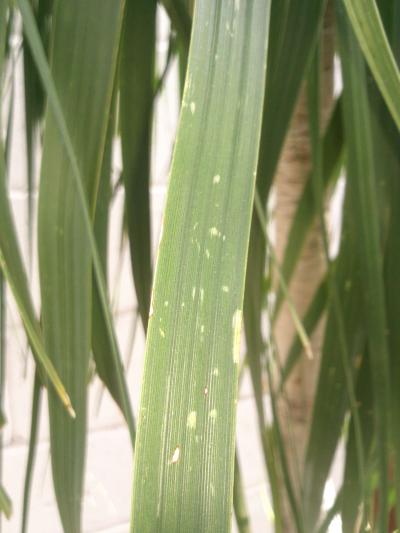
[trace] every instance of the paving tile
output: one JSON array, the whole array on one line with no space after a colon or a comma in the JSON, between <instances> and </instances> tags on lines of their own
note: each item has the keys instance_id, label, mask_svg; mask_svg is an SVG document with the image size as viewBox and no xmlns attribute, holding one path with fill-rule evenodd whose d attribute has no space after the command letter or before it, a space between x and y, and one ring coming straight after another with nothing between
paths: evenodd
<instances>
[{"instance_id":1,"label":"paving tile","mask_svg":"<svg viewBox=\"0 0 400 533\"><path fill-rule=\"evenodd\" d=\"M117 428L112 430L92 433L89 438L87 453L87 468L84 498L83 527L84 531L97 531L113 525L129 521L132 477L132 457L128 433L125 428ZM44 533L61 533L61 529L52 486L48 443L41 443L38 450L32 493L30 520L30 531ZM15 512L10 522L4 522L4 533L17 533L19 529L20 511L22 507L21 498L27 449L26 446L15 446L4 449L4 483L14 503Z\"/></svg>"}]
</instances>

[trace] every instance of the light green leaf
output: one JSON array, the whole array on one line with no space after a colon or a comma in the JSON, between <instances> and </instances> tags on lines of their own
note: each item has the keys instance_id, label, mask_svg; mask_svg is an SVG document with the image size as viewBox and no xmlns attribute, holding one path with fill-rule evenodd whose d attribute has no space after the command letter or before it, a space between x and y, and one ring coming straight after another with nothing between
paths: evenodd
<instances>
[{"instance_id":1,"label":"light green leaf","mask_svg":"<svg viewBox=\"0 0 400 533\"><path fill-rule=\"evenodd\" d=\"M0 512L4 514L8 520L9 518L10 520L12 513L12 503L4 488L0 485Z\"/></svg>"},{"instance_id":2,"label":"light green leaf","mask_svg":"<svg viewBox=\"0 0 400 533\"><path fill-rule=\"evenodd\" d=\"M206 531L226 532L230 530L235 446L235 415L245 268L254 190L263 101L270 2L266 0L233 1L221 0L198 0L196 6L187 77L173 162L156 273L147 343L134 468L134 484L132 526L133 532Z\"/></svg>"}]
</instances>

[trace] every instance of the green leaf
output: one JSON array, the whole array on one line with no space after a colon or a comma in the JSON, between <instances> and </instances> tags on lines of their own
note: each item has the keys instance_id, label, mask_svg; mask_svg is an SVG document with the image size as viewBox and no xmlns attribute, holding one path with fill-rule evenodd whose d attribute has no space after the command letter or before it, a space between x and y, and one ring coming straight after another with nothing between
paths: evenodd
<instances>
[{"instance_id":1,"label":"green leaf","mask_svg":"<svg viewBox=\"0 0 400 533\"><path fill-rule=\"evenodd\" d=\"M261 199L265 203L276 168L284 141L304 76L310 62L320 32L326 0L310 0L306 2L300 2L296 0L282 0L271 4L271 31L268 58L268 71L260 155L257 184Z\"/></svg>"},{"instance_id":2,"label":"green leaf","mask_svg":"<svg viewBox=\"0 0 400 533\"><path fill-rule=\"evenodd\" d=\"M47 348L57 369L68 387L77 415L73 422L67 419L50 394L49 401L51 448L54 487L62 523L66 533L80 532L82 490L83 486L86 432L86 390L91 337L92 254L88 237L86 213L82 209L82 200L73 178L75 173L65 140L59 127L56 110L50 107L46 119L39 197L38 230L39 263L41 287L43 331ZM121 30L123 2L89 0L83 4L76 0L55 3L51 55L51 72L65 119L65 129L71 133L71 142L82 177L82 183L92 214L94 210L102 161Z\"/></svg>"},{"instance_id":3,"label":"green leaf","mask_svg":"<svg viewBox=\"0 0 400 533\"><path fill-rule=\"evenodd\" d=\"M357 459L359 469L363 474L364 462L360 421L358 414L353 379L353 367L352 360L353 350L351 334L357 333L357 328L348 330L353 324L352 315L347 313L353 306L346 307L343 303L346 297L347 288L342 278L337 276L338 271L330 258L328 233L325 221L325 201L323 193L323 153L320 138L320 74L321 64L320 49L318 48L310 72L308 84L309 125L313 164L312 183L315 202L317 206L327 266L327 281L330 307L322 354L323 358L306 456L304 479L304 502L308 528L313 530L317 523L320 512L320 505L325 483L338 441L340 427L343 422L344 406L349 404L355 427ZM336 352L340 354L339 360L340 366L338 377L342 379L344 395L340 395L343 404L333 412L332 407L333 403L329 393L337 395L337 390L332 392L332 385L337 377L329 370L326 374L326 361L332 364ZM346 211L346 224L342 237L342 245L345 249L347 244L345 237L348 227L348 214ZM340 266L346 266L346 262L341 258ZM350 248L344 258L351 257ZM325 430L322 435L319 431L321 427Z\"/></svg>"},{"instance_id":4,"label":"green leaf","mask_svg":"<svg viewBox=\"0 0 400 533\"><path fill-rule=\"evenodd\" d=\"M113 325L111 310L108 302L106 284L93 230L90 213L84 190L81 173L68 130L52 75L50 71L30 6L27 0L18 0L18 4L23 20L25 32L30 44L34 58L44 86L48 100L49 107L54 114L56 124L72 170L70 177L75 185L83 217L84 227L93 260L93 266L98 292L107 332L109 345L111 350L110 354L114 360L115 367L118 368L120 364L120 358L116 336ZM120 383L121 390L124 385ZM124 409L127 413L128 406Z\"/></svg>"},{"instance_id":5,"label":"green leaf","mask_svg":"<svg viewBox=\"0 0 400 533\"><path fill-rule=\"evenodd\" d=\"M388 340L390 352L390 368L392 388L392 422L391 426L393 442L392 449L394 457L396 492L400 495L400 428L398 422L400 418L400 392L398 384L400 377L400 364L398 356L400 345L400 333L396 319L399 315L400 309L400 282L398 273L400 268L400 211L397 199L400 194L400 183L399 179L400 171L400 135L393 132L393 126L388 119L387 113L381 112L381 129L378 134L375 142L386 143L386 149L381 151L382 156L378 163L385 169L384 173L390 180L388 202L390 206L389 224L385 255L385 279L388 326ZM396 502L398 523L400 523L400 502L399 497ZM387 133L391 133L390 138ZM382 135L385 131L386 135Z\"/></svg>"},{"instance_id":6,"label":"green leaf","mask_svg":"<svg viewBox=\"0 0 400 533\"><path fill-rule=\"evenodd\" d=\"M130 245L132 269L139 311L145 331L147 329L152 280L150 218L150 203L149 190L154 87L154 68L156 33L156 0L141 0L139 1L128 1L125 12L119 71L120 97L120 122L123 168L123 180L125 188L125 211Z\"/></svg>"},{"instance_id":7,"label":"green leaf","mask_svg":"<svg viewBox=\"0 0 400 533\"><path fill-rule=\"evenodd\" d=\"M344 119L348 150L348 187L354 190L354 201L353 205L358 229L360 256L362 263L361 278L364 294L363 313L368 337L374 398L374 419L377 442L378 465L379 469L380 510L379 530L383 533L387 531L387 523L388 481L387 477L388 459L390 388L385 294L383 283L381 236L376 176L374 164L373 143L366 79L366 70L360 50L343 11L343 7L340 3L337 8L340 47L344 84Z\"/></svg>"},{"instance_id":8,"label":"green leaf","mask_svg":"<svg viewBox=\"0 0 400 533\"><path fill-rule=\"evenodd\" d=\"M180 0L161 0L171 20L172 24L178 33L179 34L179 38L183 41L185 48L189 47L191 31L191 19L190 14L184 1Z\"/></svg>"},{"instance_id":9,"label":"green leaf","mask_svg":"<svg viewBox=\"0 0 400 533\"><path fill-rule=\"evenodd\" d=\"M12 503L4 488L0 485L0 512L4 514L8 520L9 518L10 520L12 513Z\"/></svg>"},{"instance_id":10,"label":"green leaf","mask_svg":"<svg viewBox=\"0 0 400 533\"><path fill-rule=\"evenodd\" d=\"M97 373L123 413L127 422L133 447L135 438L135 423L124 372L121 355L116 358L112 356L113 348L107 328L106 319L103 312L98 282L94 278L92 312L92 349ZM94 230L103 269L105 281L107 277L107 262L109 219L109 211L111 196L112 148L115 130L116 114L115 95L114 95L108 124L106 141L97 196Z\"/></svg>"},{"instance_id":11,"label":"green leaf","mask_svg":"<svg viewBox=\"0 0 400 533\"><path fill-rule=\"evenodd\" d=\"M42 386L40 381L40 377L37 370L35 374L32 401L31 426L30 431L28 454L25 477L23 501L22 518L21 533L26 533L28 526L28 519L33 473L35 459L38 441L39 424L42 394Z\"/></svg>"},{"instance_id":12,"label":"green leaf","mask_svg":"<svg viewBox=\"0 0 400 533\"><path fill-rule=\"evenodd\" d=\"M308 441L306 455L304 479L305 489L305 501L314 514L317 513L322 499L323 490L340 437L346 411L349 404L346 388L346 376L343 361L343 349L338 333L338 325L332 298L328 296L328 305L325 332L321 355L321 365ZM353 217L352 200L346 191L341 245L339 255L334 266L334 274L344 323L348 358L353 362L363 346L364 336L360 312L362 301L362 289L359 282L360 274L357 241L358 229Z\"/></svg>"},{"instance_id":13,"label":"green leaf","mask_svg":"<svg viewBox=\"0 0 400 533\"><path fill-rule=\"evenodd\" d=\"M6 44L7 26L7 22L8 0L0 0L0 94L2 93L3 77L3 69L6 51Z\"/></svg>"},{"instance_id":14,"label":"green leaf","mask_svg":"<svg viewBox=\"0 0 400 533\"><path fill-rule=\"evenodd\" d=\"M33 199L36 164L39 151L39 144L40 126L44 115L45 107L45 96L39 75L27 41L24 35L23 42L23 62L25 126L25 130L27 161L28 220L29 238L28 244L29 252L29 261L32 262L33 252L32 248L33 240L33 230L34 226L33 219ZM33 9L44 48L48 50L49 33L52 10L52 5L47 1L42 0L33 4Z\"/></svg>"},{"instance_id":15,"label":"green leaf","mask_svg":"<svg viewBox=\"0 0 400 533\"><path fill-rule=\"evenodd\" d=\"M295 0L285 0L271 3L271 30L269 38L269 44L265 100L257 177L257 190L260 196L262 209L266 203L273 178L304 74L319 33L325 0L312 0L308 2L299 2ZM263 351L263 341L260 328L261 318L266 292L262 290L266 261L266 245L263 225L255 209L252 219L246 278L246 284L244 310L244 321L251 373L258 411L259 424L265 425L262 421L264 417L262 401L261 364L261 355ZM274 507L279 507L278 498L274 498ZM267 449L263 445L264 455Z\"/></svg>"},{"instance_id":16,"label":"green leaf","mask_svg":"<svg viewBox=\"0 0 400 533\"><path fill-rule=\"evenodd\" d=\"M200 0L196 4L188 70L164 219L164 226L157 263L147 341L134 469L132 532L197 531L229 532L231 519L235 442L235 413L246 256L249 236L262 112L270 4L268 0L252 0L234 3L223 0Z\"/></svg>"},{"instance_id":17,"label":"green leaf","mask_svg":"<svg viewBox=\"0 0 400 533\"><path fill-rule=\"evenodd\" d=\"M0 267L13 293L29 341L36 359L52 384L61 401L71 415L74 416L74 411L68 394L44 348L41 329L36 317L28 286L26 274L20 251L8 197L8 193L5 181L5 174L3 153L0 145Z\"/></svg>"},{"instance_id":18,"label":"green leaf","mask_svg":"<svg viewBox=\"0 0 400 533\"><path fill-rule=\"evenodd\" d=\"M379 195L381 208L380 217L383 229L382 233L385 244L384 259L384 273L388 331L388 341L390 356L391 391L392 395L391 404L391 432L392 436L391 457L394 473L394 484L397 494L400 494L400 428L398 422L400 418L400 393L398 385L400 377L400 367L398 355L400 347L400 332L397 326L397 318L400 311L400 282L398 274L400 267L400 211L397 199L400 193L400 134L380 93L375 83L368 83L371 111L375 164L380 177ZM379 5L387 33L394 51L397 51L397 62L400 63L400 35L398 28L400 17L399 4L394 0L380 0ZM397 520L400 524L400 498L396 499Z\"/></svg>"},{"instance_id":19,"label":"green leaf","mask_svg":"<svg viewBox=\"0 0 400 533\"><path fill-rule=\"evenodd\" d=\"M242 479L240 465L237 455L237 451L236 450L235 459L234 481L233 494L233 504L237 526L239 533L250 533L251 529L249 519L246 503L245 494Z\"/></svg>"},{"instance_id":20,"label":"green leaf","mask_svg":"<svg viewBox=\"0 0 400 533\"><path fill-rule=\"evenodd\" d=\"M400 73L388 41L380 15L375 0L342 0L345 6L354 31L355 32L361 48L388 107L397 126L400 130Z\"/></svg>"},{"instance_id":21,"label":"green leaf","mask_svg":"<svg viewBox=\"0 0 400 533\"><path fill-rule=\"evenodd\" d=\"M107 297L107 291L101 264L92 227L90 212L87 202L80 169L64 116L55 84L46 59L30 6L27 0L17 0L24 24L24 31L28 38L37 67L47 94L49 108L54 115L56 130L60 135L62 145L65 149L67 159L70 164L71 172L69 176L76 188L78 200L83 218L83 228L87 237L92 256L95 276L105 323L111 349L111 355L114 359L116 367L120 364L118 347Z\"/></svg>"},{"instance_id":22,"label":"green leaf","mask_svg":"<svg viewBox=\"0 0 400 533\"><path fill-rule=\"evenodd\" d=\"M346 456L342 492L342 500L341 511L344 533L355 531L355 526L360 509L360 504L363 500L365 495L365 487L363 481L365 476L365 472L360 472L357 457L357 447L354 423L354 419L351 419L346 449ZM364 452L364 456L368 457L372 445L373 433L371 430L373 423L372 417L373 411L373 398L371 394L371 378L369 368L369 358L367 353L362 361L357 382L357 400L362 432L362 441Z\"/></svg>"},{"instance_id":23,"label":"green leaf","mask_svg":"<svg viewBox=\"0 0 400 533\"><path fill-rule=\"evenodd\" d=\"M284 489L286 493L290 508L293 523L298 533L304 533L304 517L302 513L302 509L299 505L296 496L292 479L289 470L289 466L286 449L281 427L281 421L278 414L277 403L277 396L274 387L272 370L271 366L272 358L267 359L267 366L268 380L270 392L272 413L274 421L272 431L271 445L273 450L273 457L279 458L280 474L279 480L282 485L279 492L282 494ZM269 348L271 352L275 349L272 337ZM275 513L278 511L282 512L283 505L278 502L279 507L275 509ZM278 531L283 531L281 524ZM283 521L282 516L278 523ZM269 468L269 472L273 469ZM274 506L276 502L274 498Z\"/></svg>"}]
</instances>

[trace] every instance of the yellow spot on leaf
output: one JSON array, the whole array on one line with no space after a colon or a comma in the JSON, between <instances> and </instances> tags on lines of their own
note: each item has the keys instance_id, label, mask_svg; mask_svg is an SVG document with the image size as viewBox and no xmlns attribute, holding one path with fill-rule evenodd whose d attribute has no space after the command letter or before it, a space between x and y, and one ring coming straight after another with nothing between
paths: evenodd
<instances>
[{"instance_id":1,"label":"yellow spot on leaf","mask_svg":"<svg viewBox=\"0 0 400 533\"><path fill-rule=\"evenodd\" d=\"M190 429L195 429L196 427L197 419L197 415L196 411L191 411L188 416L187 419L187 427Z\"/></svg>"},{"instance_id":2,"label":"yellow spot on leaf","mask_svg":"<svg viewBox=\"0 0 400 533\"><path fill-rule=\"evenodd\" d=\"M239 309L237 309L234 314L232 319L233 337L233 360L235 364L239 364L240 354L241 329L242 323L242 311Z\"/></svg>"},{"instance_id":3,"label":"yellow spot on leaf","mask_svg":"<svg viewBox=\"0 0 400 533\"><path fill-rule=\"evenodd\" d=\"M212 409L209 414L209 417L213 420L215 420L217 417L217 411L216 409Z\"/></svg>"}]
</instances>

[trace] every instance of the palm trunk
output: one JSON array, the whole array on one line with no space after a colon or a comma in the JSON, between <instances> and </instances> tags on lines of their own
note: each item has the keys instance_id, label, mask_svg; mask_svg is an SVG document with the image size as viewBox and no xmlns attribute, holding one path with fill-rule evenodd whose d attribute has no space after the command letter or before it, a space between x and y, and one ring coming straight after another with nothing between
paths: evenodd
<instances>
[{"instance_id":1,"label":"palm trunk","mask_svg":"<svg viewBox=\"0 0 400 533\"><path fill-rule=\"evenodd\" d=\"M323 325L321 322L311 338L312 351L315 357L311 360L304 353L288 379L282 399L278 403L278 410L289 469L297 498L300 502L302 472L315 391L319 368L321 346L323 338ZM306 91L303 87L297 104L278 168L276 179L276 242L278 259L282 261L291 225L311 167L311 152L309 135ZM289 287L290 296L299 315L303 317L322 278L326 268L320 224L316 220L310 231ZM334 41L333 8L330 2L324 19L321 79L321 105L322 129L326 124L332 109L333 99L333 67ZM277 319L274 333L279 356L283 365L295 333L293 322L288 306L284 304ZM285 532L289 533L295 530L284 488L282 486Z\"/></svg>"}]
</instances>

